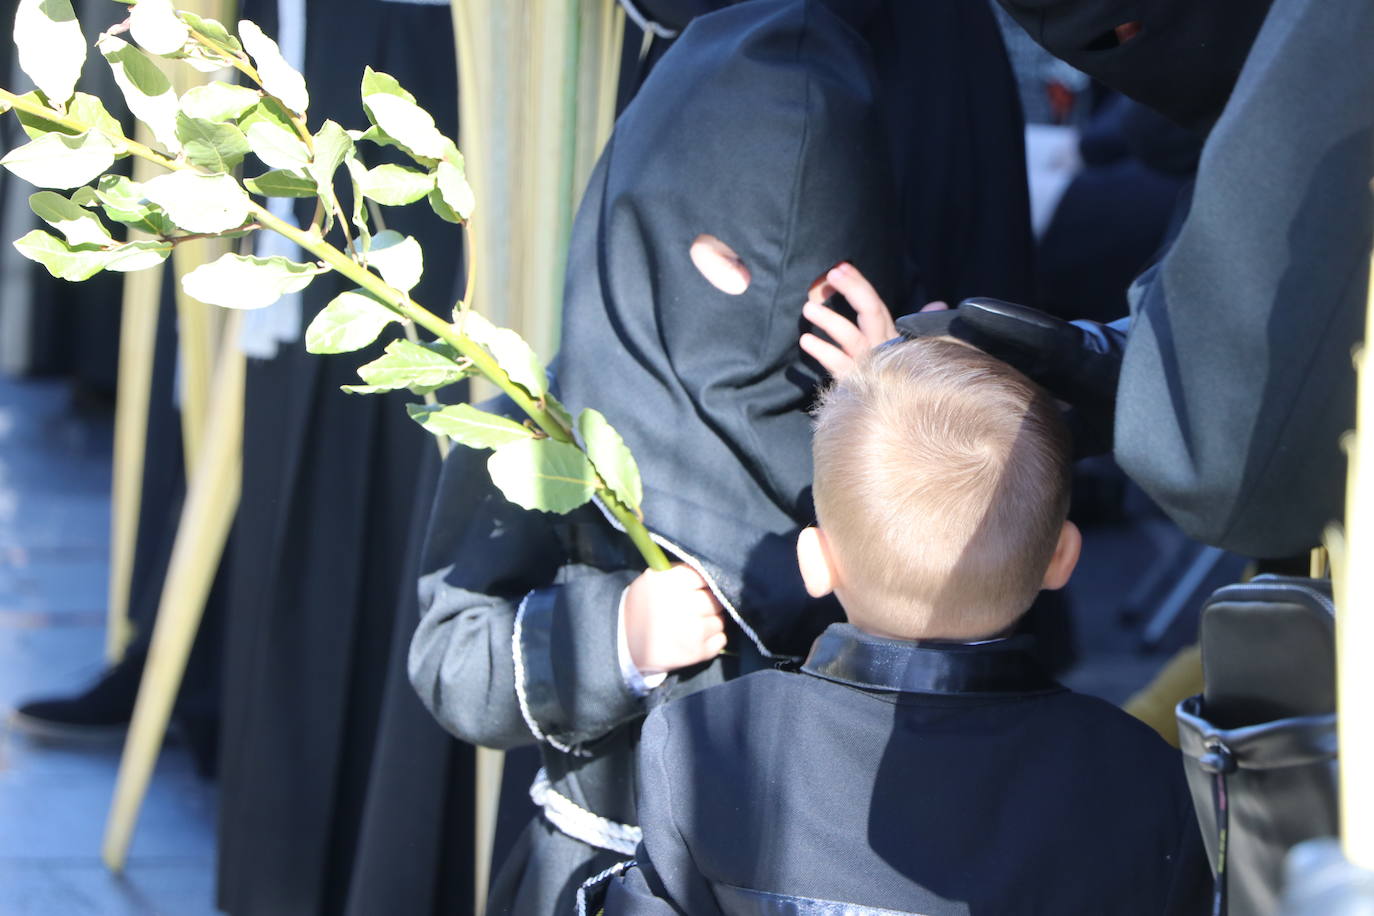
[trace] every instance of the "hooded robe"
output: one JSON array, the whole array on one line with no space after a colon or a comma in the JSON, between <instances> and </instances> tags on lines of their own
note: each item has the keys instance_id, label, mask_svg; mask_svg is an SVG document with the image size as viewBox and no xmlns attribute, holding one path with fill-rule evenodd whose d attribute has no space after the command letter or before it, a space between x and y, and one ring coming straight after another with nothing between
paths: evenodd
<instances>
[{"instance_id":1,"label":"hooded robe","mask_svg":"<svg viewBox=\"0 0 1374 916\"><path fill-rule=\"evenodd\" d=\"M915 170L896 178L880 69L863 31L886 6L808 2L745 4L695 19L664 57L621 117L589 184L572 231L561 351L553 369L557 390L570 408L603 410L632 448L644 475L647 524L672 555L703 570L732 617L730 652L713 662L676 672L648 698L655 704L775 661L798 656L840 611L834 601L806 597L795 566L794 533L811 520L809 408L824 374L799 351L800 307L812 282L840 259L853 260L893 302L917 286L916 258L907 260L898 186L933 202L951 175ZM594 506L561 518L520 510L491 487L480 455L458 448L445 464L423 559L420 626L412 642L409 673L422 700L445 727L466 740L501 748L539 743L545 770L531 792L544 809L492 882L491 913L555 913L571 905L580 881L628 855L634 846L633 751L646 704L622 681L615 644L620 595L643 567L624 539ZM730 244L752 272L748 290L734 297L712 287L691 264L687 249L704 232ZM963 143L969 111L952 111L942 99L931 108L951 118L932 132ZM964 36L951 28L916 33L923 44L956 43ZM1009 220L1026 227L1026 211L1012 199Z\"/></svg>"}]
</instances>

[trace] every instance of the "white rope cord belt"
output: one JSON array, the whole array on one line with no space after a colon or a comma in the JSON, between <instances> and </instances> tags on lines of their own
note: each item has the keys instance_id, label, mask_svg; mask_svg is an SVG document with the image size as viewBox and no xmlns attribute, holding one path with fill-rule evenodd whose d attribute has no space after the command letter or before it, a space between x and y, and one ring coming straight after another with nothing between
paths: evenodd
<instances>
[{"instance_id":1,"label":"white rope cord belt","mask_svg":"<svg viewBox=\"0 0 1374 916\"><path fill-rule=\"evenodd\" d=\"M545 771L542 767L537 773L528 793L534 804L542 808L544 815L554 827L568 836L595 847L631 856L642 838L642 832L639 827L612 821L582 807L552 788Z\"/></svg>"}]
</instances>

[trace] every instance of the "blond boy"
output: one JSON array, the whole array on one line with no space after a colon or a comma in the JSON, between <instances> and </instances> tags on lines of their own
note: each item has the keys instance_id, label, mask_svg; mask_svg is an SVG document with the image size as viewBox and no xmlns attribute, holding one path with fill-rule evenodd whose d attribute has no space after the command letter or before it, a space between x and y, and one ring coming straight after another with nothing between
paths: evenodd
<instances>
[{"instance_id":1,"label":"blond boy","mask_svg":"<svg viewBox=\"0 0 1374 916\"><path fill-rule=\"evenodd\" d=\"M1064 586L1078 558L1080 535L1067 519L1069 447L1056 406L1046 394L1006 364L951 339L925 339L879 347L826 394L816 414L814 492L819 522L798 540L799 563L809 592L837 594L849 619L819 636L801 672L761 672L671 703L649 716L641 743L639 808L644 835L633 866L611 885L606 913L721 913L1146 914L1205 912L1211 881L1179 760L1152 731L1106 703L1068 691L1039 670L1015 625L1040 589Z\"/></svg>"}]
</instances>

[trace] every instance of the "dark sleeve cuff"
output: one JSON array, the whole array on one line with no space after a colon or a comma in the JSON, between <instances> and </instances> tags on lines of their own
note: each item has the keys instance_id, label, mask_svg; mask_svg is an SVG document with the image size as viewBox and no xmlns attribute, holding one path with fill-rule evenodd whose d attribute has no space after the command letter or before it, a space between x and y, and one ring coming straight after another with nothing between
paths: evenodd
<instances>
[{"instance_id":1,"label":"dark sleeve cuff","mask_svg":"<svg viewBox=\"0 0 1374 916\"><path fill-rule=\"evenodd\" d=\"M637 575L634 571L606 572L583 566L565 567L556 586L534 590L525 597L517 613L512 643L517 693L522 714L536 736L563 752L578 753L577 746L596 740L620 725L644 714L643 702L625 683L620 671L617 636L620 594Z\"/></svg>"}]
</instances>

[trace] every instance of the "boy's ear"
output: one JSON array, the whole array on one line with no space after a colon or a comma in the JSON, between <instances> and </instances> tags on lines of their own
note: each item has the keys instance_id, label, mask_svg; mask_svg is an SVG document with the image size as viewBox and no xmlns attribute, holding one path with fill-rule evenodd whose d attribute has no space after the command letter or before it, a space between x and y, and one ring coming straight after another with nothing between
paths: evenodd
<instances>
[{"instance_id":1,"label":"boy's ear","mask_svg":"<svg viewBox=\"0 0 1374 916\"><path fill-rule=\"evenodd\" d=\"M1042 589L1055 590L1061 588L1068 582L1078 561L1082 544L1081 532L1073 522L1066 520L1063 524L1058 541L1042 581Z\"/></svg>"},{"instance_id":2,"label":"boy's ear","mask_svg":"<svg viewBox=\"0 0 1374 916\"><path fill-rule=\"evenodd\" d=\"M819 598L831 593L835 585L835 573L828 546L823 532L818 527L812 526L802 530L798 538L797 547L798 562L802 578L807 591L812 597Z\"/></svg>"}]
</instances>

